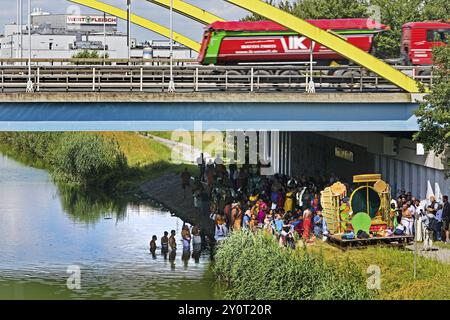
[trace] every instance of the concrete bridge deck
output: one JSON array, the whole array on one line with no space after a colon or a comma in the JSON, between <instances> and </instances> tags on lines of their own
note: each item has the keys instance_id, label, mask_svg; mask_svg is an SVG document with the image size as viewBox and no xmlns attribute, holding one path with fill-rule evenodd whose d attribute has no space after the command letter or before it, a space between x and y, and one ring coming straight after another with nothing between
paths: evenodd
<instances>
[{"instance_id":1,"label":"concrete bridge deck","mask_svg":"<svg viewBox=\"0 0 450 320\"><path fill-rule=\"evenodd\" d=\"M84 93L8 93L0 94L0 130L62 131L123 130L135 131L148 130L172 130L182 128L188 130L226 129L301 131L417 131L417 123L414 113L422 96L406 93L319 93L313 94L280 92L268 93L232 93L226 92L202 93L127 93L88 92Z\"/></svg>"},{"instance_id":2,"label":"concrete bridge deck","mask_svg":"<svg viewBox=\"0 0 450 320\"><path fill-rule=\"evenodd\" d=\"M0 103L24 103L31 102L52 103L75 102L100 103L175 103L183 102L196 103L211 103L218 102L241 103L416 103L422 99L423 94L400 93L399 92L387 93L360 93L342 92L320 93L309 94L300 92L296 93L295 92L251 93L246 92L242 93L218 92L209 93L205 92L156 93L148 92L58 92L27 93L4 93L0 94Z\"/></svg>"}]
</instances>

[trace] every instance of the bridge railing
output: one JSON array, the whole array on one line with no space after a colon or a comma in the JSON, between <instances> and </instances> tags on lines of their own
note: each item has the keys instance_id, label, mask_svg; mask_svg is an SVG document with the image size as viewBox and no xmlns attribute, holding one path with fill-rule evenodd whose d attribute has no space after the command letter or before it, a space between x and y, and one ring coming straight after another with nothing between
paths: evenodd
<instances>
[{"instance_id":1,"label":"bridge railing","mask_svg":"<svg viewBox=\"0 0 450 320\"><path fill-rule=\"evenodd\" d=\"M130 66L146 65L157 66L170 64L170 58L163 58L145 59L141 58L121 59L105 58L107 59L99 58L32 58L30 63L34 66L61 66L84 65L111 65L115 66L132 65ZM28 58L0 58L0 66L23 66L28 64ZM197 59L174 59L174 64L178 66L198 64Z\"/></svg>"},{"instance_id":2,"label":"bridge railing","mask_svg":"<svg viewBox=\"0 0 450 320\"><path fill-rule=\"evenodd\" d=\"M316 92L338 91L361 92L380 92L403 91L394 85L361 67L353 66L323 67L314 65L312 77L309 70L309 66L304 65L292 66L212 66L184 65L173 68L173 75L177 91L188 92L197 92L231 91L238 92L305 91L312 78ZM95 65L31 66L31 78L36 92L85 92L89 91L98 92L118 91L135 92L163 92L168 89L170 78L169 66L165 65ZM28 78L28 68L24 66L0 66L0 92L21 92L26 90ZM406 67L400 66L399 70L426 84L430 84L432 80L432 69L428 67Z\"/></svg>"}]
</instances>

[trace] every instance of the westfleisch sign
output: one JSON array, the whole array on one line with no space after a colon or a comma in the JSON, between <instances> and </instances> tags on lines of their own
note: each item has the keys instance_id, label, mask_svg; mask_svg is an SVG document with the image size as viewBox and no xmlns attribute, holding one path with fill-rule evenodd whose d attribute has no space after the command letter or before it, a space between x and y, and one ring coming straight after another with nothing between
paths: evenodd
<instances>
[{"instance_id":1,"label":"westfleisch sign","mask_svg":"<svg viewBox=\"0 0 450 320\"><path fill-rule=\"evenodd\" d=\"M102 24L111 25L117 25L117 17L111 16L105 16L107 17L99 16L89 16L85 15L83 16L69 15L71 16L67 16L66 24L91 25L104 25Z\"/></svg>"}]
</instances>

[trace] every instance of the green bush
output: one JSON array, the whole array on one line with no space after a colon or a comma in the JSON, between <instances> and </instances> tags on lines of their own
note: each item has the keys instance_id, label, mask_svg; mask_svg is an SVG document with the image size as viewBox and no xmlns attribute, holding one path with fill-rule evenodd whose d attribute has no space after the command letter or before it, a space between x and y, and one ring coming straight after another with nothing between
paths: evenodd
<instances>
[{"instance_id":1,"label":"green bush","mask_svg":"<svg viewBox=\"0 0 450 320\"><path fill-rule=\"evenodd\" d=\"M48 164L48 157L52 150L56 145L63 133L55 132L2 132L0 135L0 147L2 151L24 162L33 164L38 167L46 167Z\"/></svg>"},{"instance_id":2,"label":"green bush","mask_svg":"<svg viewBox=\"0 0 450 320\"><path fill-rule=\"evenodd\" d=\"M246 231L235 232L218 246L215 257L214 272L220 282L226 283L225 298L236 300L243 299L250 300L254 299L261 300L305 300L328 299L367 299L372 296L366 287L366 280L356 266L349 262L344 265L339 265L325 261L321 254L312 254L305 251L294 251L290 249L280 248L277 242L271 237L259 233L255 235Z\"/></svg>"},{"instance_id":3,"label":"green bush","mask_svg":"<svg viewBox=\"0 0 450 320\"><path fill-rule=\"evenodd\" d=\"M91 186L97 186L112 187L110 184L114 183L120 175L125 172L127 165L126 158L120 150L116 141L105 139L97 135L77 133L63 135L59 141L57 147L53 151L50 158L53 175L56 181L72 184Z\"/></svg>"},{"instance_id":4,"label":"green bush","mask_svg":"<svg viewBox=\"0 0 450 320\"><path fill-rule=\"evenodd\" d=\"M0 147L2 151L22 161L35 166L48 168L54 180L58 182L87 187L99 187L111 190L115 189L115 184L126 172L128 168L126 158L120 149L116 141L97 135L85 133L58 133L6 132L0 134Z\"/></svg>"}]
</instances>

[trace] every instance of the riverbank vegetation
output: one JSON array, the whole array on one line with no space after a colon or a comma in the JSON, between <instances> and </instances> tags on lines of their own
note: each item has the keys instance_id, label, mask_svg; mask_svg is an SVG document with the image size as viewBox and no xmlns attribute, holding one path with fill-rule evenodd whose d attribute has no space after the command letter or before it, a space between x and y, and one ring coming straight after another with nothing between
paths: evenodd
<instances>
[{"instance_id":1,"label":"riverbank vegetation","mask_svg":"<svg viewBox=\"0 0 450 320\"><path fill-rule=\"evenodd\" d=\"M432 259L418 256L416 278L414 278L413 263L414 257L412 251L383 247L373 247L343 251L319 240L305 248L300 246L295 250L280 248L277 242L271 237L267 237L260 233L254 235L247 232L235 232L217 248L213 271L219 279L219 283L225 286L224 291L225 298L230 299L378 299L386 300L403 299L450 299L450 266ZM370 268L380 267L380 290L367 290L367 278L373 274Z\"/></svg>"},{"instance_id":2,"label":"riverbank vegetation","mask_svg":"<svg viewBox=\"0 0 450 320\"><path fill-rule=\"evenodd\" d=\"M82 132L5 132L0 134L0 151L8 156L32 166L47 169L50 173L55 182L64 184L77 189L94 188L107 192L119 192L127 196L132 196L139 192L139 185L143 182L162 174L170 172L179 173L184 166L174 164L170 162L171 150L163 144L133 132L98 132L94 133Z\"/></svg>"},{"instance_id":3,"label":"riverbank vegetation","mask_svg":"<svg viewBox=\"0 0 450 320\"><path fill-rule=\"evenodd\" d=\"M424 100L415 114L418 119L419 131L414 135L414 139L418 142L423 143L426 150L433 151L436 155L441 155L447 151L450 143L450 44L443 46L433 48L433 58L434 62L433 71L433 82L430 93L424 96ZM447 169L447 176L450 172Z\"/></svg>"},{"instance_id":4,"label":"riverbank vegetation","mask_svg":"<svg viewBox=\"0 0 450 320\"><path fill-rule=\"evenodd\" d=\"M0 143L2 151L11 156L24 160L29 164L48 169L56 182L86 187L106 187L114 183L125 171L127 167L127 161L116 141L104 139L97 135L80 133L43 133L21 132L0 133Z\"/></svg>"},{"instance_id":5,"label":"riverbank vegetation","mask_svg":"<svg viewBox=\"0 0 450 320\"><path fill-rule=\"evenodd\" d=\"M448 290L450 287L450 265L436 260L432 258L428 258L418 255L417 260L417 271L416 278L414 278L414 256L412 251L405 249L373 246L362 249L356 249L343 251L326 243L317 242L307 249L311 252L323 255L325 259L342 265L350 261L356 265L358 270L367 277L367 271L370 266L378 266L381 271L381 289L376 291L373 298L387 300L410 300L414 299L427 300L450 300L450 294ZM418 249L421 250L421 244Z\"/></svg>"},{"instance_id":6,"label":"riverbank vegetation","mask_svg":"<svg viewBox=\"0 0 450 320\"><path fill-rule=\"evenodd\" d=\"M372 295L366 287L366 281L362 273L356 271L356 266L350 262L344 265L336 264L326 260L322 255L310 253L304 249L295 251L280 247L274 239L261 233L254 234L244 231L233 233L218 247L215 258L214 271L220 282L226 283L225 294L225 299L241 299L245 300L260 299L276 300L347 299L369 299Z\"/></svg>"}]
</instances>

